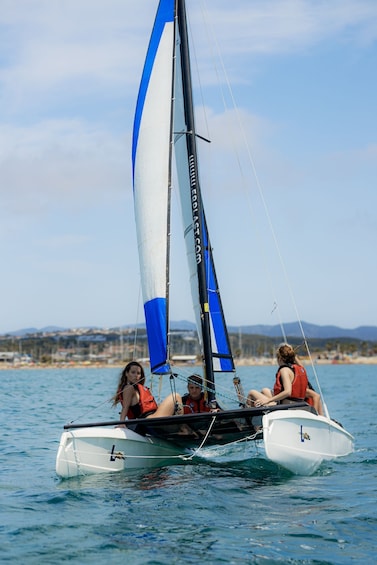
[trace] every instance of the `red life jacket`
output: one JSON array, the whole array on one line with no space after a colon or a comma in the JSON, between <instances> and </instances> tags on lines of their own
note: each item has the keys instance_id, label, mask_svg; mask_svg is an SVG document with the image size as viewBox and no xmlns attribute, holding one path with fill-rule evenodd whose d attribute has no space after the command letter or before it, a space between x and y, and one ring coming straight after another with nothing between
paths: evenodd
<instances>
[{"instance_id":1,"label":"red life jacket","mask_svg":"<svg viewBox=\"0 0 377 565\"><path fill-rule=\"evenodd\" d=\"M158 406L152 394L148 388L141 384L137 384L133 387L138 390L139 396L139 400L138 404L129 407L129 409L126 416L130 419L145 417L150 414L157 410ZM120 394L120 400L123 405L123 401L122 394Z\"/></svg>"},{"instance_id":2,"label":"red life jacket","mask_svg":"<svg viewBox=\"0 0 377 565\"><path fill-rule=\"evenodd\" d=\"M283 367L287 367L291 369L294 373L294 378L292 382L292 387L291 394L287 399L298 400L304 400L306 394L306 390L308 386L308 380L306 371L304 367L300 365L296 364L290 365L284 365L280 366L276 375L276 379L273 390L274 396L278 394L283 391L283 389L280 372Z\"/></svg>"},{"instance_id":3,"label":"red life jacket","mask_svg":"<svg viewBox=\"0 0 377 565\"><path fill-rule=\"evenodd\" d=\"M210 408L207 403L202 392L200 398L197 400L192 399L188 393L182 397L182 402L185 415L186 414L194 413L209 412Z\"/></svg>"}]
</instances>

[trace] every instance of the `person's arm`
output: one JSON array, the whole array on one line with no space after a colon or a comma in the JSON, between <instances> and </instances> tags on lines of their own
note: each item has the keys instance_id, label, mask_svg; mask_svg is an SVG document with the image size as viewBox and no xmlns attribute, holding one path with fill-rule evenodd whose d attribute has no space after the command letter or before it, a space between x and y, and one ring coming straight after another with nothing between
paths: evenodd
<instances>
[{"instance_id":1,"label":"person's arm","mask_svg":"<svg viewBox=\"0 0 377 565\"><path fill-rule=\"evenodd\" d=\"M294 376L294 372L287 367L285 367L280 370L280 376L283 390L279 394L272 396L267 396L267 390L263 389L262 394L254 390L251 390L248 395L248 401L247 403L249 406L253 404L256 407L272 405L290 396L292 391L292 383Z\"/></svg>"},{"instance_id":2,"label":"person's arm","mask_svg":"<svg viewBox=\"0 0 377 565\"><path fill-rule=\"evenodd\" d=\"M283 400L291 396L292 390L292 383L294 376L293 371L287 367L283 367L280 371L280 376L283 390L279 394L272 396L269 402L278 402Z\"/></svg>"},{"instance_id":3,"label":"person's arm","mask_svg":"<svg viewBox=\"0 0 377 565\"><path fill-rule=\"evenodd\" d=\"M130 408L135 391L132 385L125 385L127 386L123 389L122 396L122 410L120 416L120 420L125 420L129 409Z\"/></svg>"}]
</instances>

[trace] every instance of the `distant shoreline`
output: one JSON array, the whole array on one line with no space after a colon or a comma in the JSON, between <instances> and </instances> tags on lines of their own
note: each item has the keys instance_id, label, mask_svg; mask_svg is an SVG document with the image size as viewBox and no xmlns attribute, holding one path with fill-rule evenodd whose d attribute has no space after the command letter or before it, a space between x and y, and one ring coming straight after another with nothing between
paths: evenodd
<instances>
[{"instance_id":1,"label":"distant shoreline","mask_svg":"<svg viewBox=\"0 0 377 565\"><path fill-rule=\"evenodd\" d=\"M99 369L109 368L122 369L127 362L121 363L78 362L55 364L49 363L41 364L24 364L0 363L0 370L16 370L25 369L29 370L38 369L82 369L86 368ZM314 365L377 365L377 356L361 357L338 359L314 359ZM276 366L276 361L271 359L261 358L244 358L235 360L236 367L253 366ZM175 363L173 367L195 367L200 366L200 363ZM310 365L310 360L301 357L302 363L306 366ZM141 363L145 366L147 364Z\"/></svg>"}]
</instances>

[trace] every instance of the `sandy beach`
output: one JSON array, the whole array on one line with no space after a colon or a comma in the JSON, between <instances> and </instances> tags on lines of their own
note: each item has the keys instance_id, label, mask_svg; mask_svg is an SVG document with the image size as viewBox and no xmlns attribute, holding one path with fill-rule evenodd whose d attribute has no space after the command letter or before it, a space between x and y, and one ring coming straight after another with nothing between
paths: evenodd
<instances>
[{"instance_id":1,"label":"sandy beach","mask_svg":"<svg viewBox=\"0 0 377 565\"><path fill-rule=\"evenodd\" d=\"M83 368L123 368L127 361L123 363L105 363L84 361L82 362L56 363L10 363L4 362L0 363L0 369L40 369ZM350 364L373 365L377 364L377 356L370 356L366 357L362 356L353 357L349 356L344 356L340 359L323 357L317 358L313 358L314 365L319 365ZM235 360L235 367L254 366L276 366L276 360L263 357L261 358L256 358L241 358ZM202 363L175 363L173 367L200 367ZM300 357L300 361L306 366L311 365L311 361L307 358ZM141 363L146 367L148 367L148 363Z\"/></svg>"}]
</instances>

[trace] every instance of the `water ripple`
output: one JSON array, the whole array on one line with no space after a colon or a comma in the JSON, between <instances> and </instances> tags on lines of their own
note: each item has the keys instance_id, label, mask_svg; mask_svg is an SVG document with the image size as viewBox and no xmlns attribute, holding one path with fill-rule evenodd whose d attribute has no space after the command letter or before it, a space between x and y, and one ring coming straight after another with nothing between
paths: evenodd
<instances>
[{"instance_id":1,"label":"water ripple","mask_svg":"<svg viewBox=\"0 0 377 565\"><path fill-rule=\"evenodd\" d=\"M346 565L355 563L372 564L375 560L377 477L377 447L374 403L363 404L362 410L352 402L352 387L342 391L337 384L347 382L347 374L362 381L368 398L374 394L374 368L366 366L353 368L331 366L325 369L325 389L338 390L331 409L355 434L357 450L347 458L326 463L311 477L297 477L262 459L231 462L225 459L219 463L204 460L191 465L77 478L62 481L55 476L54 467L59 437L65 421L101 406L107 420L113 415L109 406L102 403L114 390L118 376L118 370L71 370L2 372L2 390L5 406L1 413L0 461L2 472L0 491L2 510L0 561L6 563L48 564L69 562L77 565L102 563L118 565L122 562L134 565L206 564L270 564ZM259 373L244 367L245 385L255 383ZM30 408L25 416L25 402Z\"/></svg>"}]
</instances>

